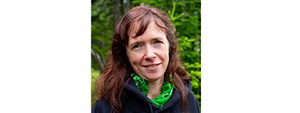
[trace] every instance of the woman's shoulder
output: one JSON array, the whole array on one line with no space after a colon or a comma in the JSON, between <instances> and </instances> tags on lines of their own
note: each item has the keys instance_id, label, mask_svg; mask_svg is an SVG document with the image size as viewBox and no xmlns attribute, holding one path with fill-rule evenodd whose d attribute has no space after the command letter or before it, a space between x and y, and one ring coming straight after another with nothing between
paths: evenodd
<instances>
[{"instance_id":1,"label":"woman's shoulder","mask_svg":"<svg viewBox=\"0 0 300 113\"><path fill-rule=\"evenodd\" d=\"M108 102L104 99L100 99L98 100L97 100L92 109L92 113L109 113L111 110L111 105L108 103L110 102Z\"/></svg>"},{"instance_id":2,"label":"woman's shoulder","mask_svg":"<svg viewBox=\"0 0 300 113\"><path fill-rule=\"evenodd\" d=\"M192 93L191 88L192 86L191 81L186 81L186 86L188 90L187 97L189 105L189 111L193 113L200 113L200 107L198 103L198 101L194 94Z\"/></svg>"},{"instance_id":3,"label":"woman's shoulder","mask_svg":"<svg viewBox=\"0 0 300 113\"><path fill-rule=\"evenodd\" d=\"M189 105L189 109L194 113L200 113L200 107L198 103L198 101L194 94L190 91L187 96L188 101Z\"/></svg>"}]
</instances>

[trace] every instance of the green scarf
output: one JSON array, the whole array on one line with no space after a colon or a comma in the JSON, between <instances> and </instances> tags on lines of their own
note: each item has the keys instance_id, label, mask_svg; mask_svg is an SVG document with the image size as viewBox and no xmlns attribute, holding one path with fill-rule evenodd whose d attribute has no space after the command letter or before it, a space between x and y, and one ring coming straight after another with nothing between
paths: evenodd
<instances>
[{"instance_id":1,"label":"green scarf","mask_svg":"<svg viewBox=\"0 0 300 113\"><path fill-rule=\"evenodd\" d=\"M171 98L174 87L169 83L168 82L164 82L162 87L162 91L160 95L154 99L150 99L154 104L161 108L162 107L163 107L166 102ZM147 95L149 91L148 82L148 81L137 75L132 73L131 75L136 86L142 91L144 95Z\"/></svg>"}]
</instances>

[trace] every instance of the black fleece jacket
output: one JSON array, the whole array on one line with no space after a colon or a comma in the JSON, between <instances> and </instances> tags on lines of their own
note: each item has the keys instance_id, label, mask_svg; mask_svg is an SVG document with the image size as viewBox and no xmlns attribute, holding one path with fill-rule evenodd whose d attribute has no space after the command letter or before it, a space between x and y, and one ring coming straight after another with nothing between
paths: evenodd
<instances>
[{"instance_id":1,"label":"black fleece jacket","mask_svg":"<svg viewBox=\"0 0 300 113\"><path fill-rule=\"evenodd\" d=\"M180 102L180 94L175 88L172 95L172 96L166 104L161 108L160 108L154 104L151 100L140 91L134 83L133 81L129 80L129 82L125 83L124 92L124 99L122 105L123 110L122 113L184 113L181 111ZM188 113L200 113L200 109L197 101L193 94L190 92L191 84L188 80L185 90L188 91L187 97L188 101L188 105L187 108ZM104 99L100 99L102 100L97 100L92 109L92 113L111 113L112 108L108 101Z\"/></svg>"}]
</instances>

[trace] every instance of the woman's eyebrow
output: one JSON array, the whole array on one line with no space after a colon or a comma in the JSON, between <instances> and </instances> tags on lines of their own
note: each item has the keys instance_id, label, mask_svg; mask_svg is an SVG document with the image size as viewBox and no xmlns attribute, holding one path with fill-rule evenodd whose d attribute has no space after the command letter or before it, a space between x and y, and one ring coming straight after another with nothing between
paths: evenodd
<instances>
[{"instance_id":1,"label":"woman's eyebrow","mask_svg":"<svg viewBox=\"0 0 300 113\"><path fill-rule=\"evenodd\" d=\"M151 40L163 40L163 38L161 37L155 37Z\"/></svg>"},{"instance_id":2,"label":"woman's eyebrow","mask_svg":"<svg viewBox=\"0 0 300 113\"><path fill-rule=\"evenodd\" d=\"M134 42L129 44L128 47L131 47L137 44L140 44L144 42L140 41L136 40L138 41L134 41ZM161 37L155 37L152 39L150 40L161 40L162 42L163 38Z\"/></svg>"}]
</instances>

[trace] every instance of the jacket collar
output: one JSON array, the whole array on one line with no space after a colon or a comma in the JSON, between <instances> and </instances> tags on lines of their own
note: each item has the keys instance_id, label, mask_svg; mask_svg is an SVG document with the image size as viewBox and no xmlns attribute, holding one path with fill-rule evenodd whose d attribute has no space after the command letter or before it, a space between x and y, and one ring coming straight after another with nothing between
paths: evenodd
<instances>
[{"instance_id":1,"label":"jacket collar","mask_svg":"<svg viewBox=\"0 0 300 113\"><path fill-rule=\"evenodd\" d=\"M152 103L152 101L145 95L141 92L131 79L129 80L125 83L124 90L127 93L125 94L133 95L131 96L135 97L140 100L152 105L154 108L159 109L159 107ZM178 102L180 99L180 94L175 88L172 95L172 96L169 100L161 109L166 109L170 107L174 104ZM186 85L185 90L187 93L188 95L188 93L191 88L191 86L192 86L190 81L186 81Z\"/></svg>"}]
</instances>

